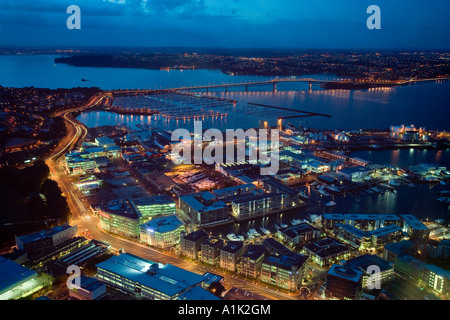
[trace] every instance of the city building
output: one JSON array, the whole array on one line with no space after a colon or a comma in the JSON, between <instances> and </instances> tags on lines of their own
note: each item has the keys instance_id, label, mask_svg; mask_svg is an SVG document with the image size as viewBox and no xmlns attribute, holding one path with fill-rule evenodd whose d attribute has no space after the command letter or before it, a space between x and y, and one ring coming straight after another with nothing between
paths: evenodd
<instances>
[{"instance_id":1,"label":"city building","mask_svg":"<svg viewBox=\"0 0 450 320\"><path fill-rule=\"evenodd\" d=\"M401 240L403 237L403 233L400 227L396 225L391 225L377 229L369 231L363 231L351 225L347 224L336 223L334 226L334 233L337 238L357 249L362 250L370 248L379 248L390 242Z\"/></svg>"},{"instance_id":2,"label":"city building","mask_svg":"<svg viewBox=\"0 0 450 320\"><path fill-rule=\"evenodd\" d=\"M286 255L275 256L271 255L265 258L263 261L261 269L261 281L290 291L296 291L300 288L308 263L309 258L307 256L299 254L293 254L288 256Z\"/></svg>"},{"instance_id":3,"label":"city building","mask_svg":"<svg viewBox=\"0 0 450 320\"><path fill-rule=\"evenodd\" d=\"M427 250L428 255L432 258L446 261L450 260L450 239L444 239L439 241L433 240L429 240Z\"/></svg>"},{"instance_id":4,"label":"city building","mask_svg":"<svg viewBox=\"0 0 450 320\"><path fill-rule=\"evenodd\" d=\"M425 243L428 241L430 232L429 230L416 216L412 215L401 215L401 219L403 220L403 231L407 232L409 235L411 240L417 242L417 241Z\"/></svg>"},{"instance_id":5,"label":"city building","mask_svg":"<svg viewBox=\"0 0 450 320\"><path fill-rule=\"evenodd\" d=\"M0 300L10 300L25 297L43 288L42 284L37 279L38 275L37 272L27 268L8 259L0 257Z\"/></svg>"},{"instance_id":6,"label":"city building","mask_svg":"<svg viewBox=\"0 0 450 320\"><path fill-rule=\"evenodd\" d=\"M425 284L429 287L441 294L450 294L450 271L441 268L435 265L429 264L424 269L424 275L423 279Z\"/></svg>"},{"instance_id":7,"label":"city building","mask_svg":"<svg viewBox=\"0 0 450 320\"><path fill-rule=\"evenodd\" d=\"M325 291L325 295L330 298L334 298L344 300L354 300L358 299L362 286L362 277L363 273L360 271L345 267L340 265L334 264L329 270L327 274L326 280Z\"/></svg>"},{"instance_id":8,"label":"city building","mask_svg":"<svg viewBox=\"0 0 450 320\"><path fill-rule=\"evenodd\" d=\"M229 241L225 246L221 248L220 253L220 267L226 270L234 272L237 271L239 262L244 250L244 246L243 241Z\"/></svg>"},{"instance_id":9,"label":"city building","mask_svg":"<svg viewBox=\"0 0 450 320\"><path fill-rule=\"evenodd\" d=\"M17 248L24 251L28 253L28 258L32 258L45 252L71 239L76 236L78 230L76 225L72 226L68 224L63 225L54 227L50 229L45 230L22 236L15 236L16 244Z\"/></svg>"},{"instance_id":10,"label":"city building","mask_svg":"<svg viewBox=\"0 0 450 320\"><path fill-rule=\"evenodd\" d=\"M312 262L316 263L322 267L328 265L338 262L343 259L346 260L350 254L349 248L339 241L328 237L314 242L310 242L303 247L303 253L311 258Z\"/></svg>"},{"instance_id":11,"label":"city building","mask_svg":"<svg viewBox=\"0 0 450 320\"><path fill-rule=\"evenodd\" d=\"M125 291L132 295L142 298L154 300L175 300L183 293L197 285L201 285L205 278L204 276L179 268L170 264L164 264L153 262L137 256L125 253L118 256L114 256L107 260L96 265L97 269L97 279L107 284Z\"/></svg>"},{"instance_id":12,"label":"city building","mask_svg":"<svg viewBox=\"0 0 450 320\"><path fill-rule=\"evenodd\" d=\"M100 225L102 229L109 232L134 239L140 239L140 225L146 221L140 212L136 210L129 200L114 200L109 202L101 204L98 209L98 214L100 218Z\"/></svg>"},{"instance_id":13,"label":"city building","mask_svg":"<svg viewBox=\"0 0 450 320\"><path fill-rule=\"evenodd\" d=\"M211 265L214 265L219 261L220 257L220 251L224 244L223 240L220 239L215 237L210 237L201 244L201 258L200 256L201 261L202 261Z\"/></svg>"},{"instance_id":14,"label":"city building","mask_svg":"<svg viewBox=\"0 0 450 320\"><path fill-rule=\"evenodd\" d=\"M365 288L370 287L380 289L383 284L393 279L394 277L394 264L387 261L375 255L366 254L361 256L348 260L344 263L344 266L351 269L358 270L362 272L362 287ZM372 271L376 269L377 268L376 272Z\"/></svg>"},{"instance_id":15,"label":"city building","mask_svg":"<svg viewBox=\"0 0 450 320\"><path fill-rule=\"evenodd\" d=\"M413 282L411 283L417 284L419 280L423 280L424 272L426 265L427 264L419 260L410 255L403 255L396 258L394 265L394 269L396 276L408 281Z\"/></svg>"},{"instance_id":16,"label":"city building","mask_svg":"<svg viewBox=\"0 0 450 320\"><path fill-rule=\"evenodd\" d=\"M363 166L358 166L356 167L346 168L338 170L335 172L338 174L345 180L354 182L361 181L371 173L370 169Z\"/></svg>"},{"instance_id":17,"label":"city building","mask_svg":"<svg viewBox=\"0 0 450 320\"><path fill-rule=\"evenodd\" d=\"M265 257L265 250L263 245L248 245L245 253L241 256L240 273L247 277L256 279L260 275L261 271L262 263Z\"/></svg>"},{"instance_id":18,"label":"city building","mask_svg":"<svg viewBox=\"0 0 450 320\"><path fill-rule=\"evenodd\" d=\"M409 240L402 240L404 241L394 242L385 245L383 251L383 258L389 262L395 263L398 257L404 255L410 255L414 253L415 249L415 243Z\"/></svg>"},{"instance_id":19,"label":"city building","mask_svg":"<svg viewBox=\"0 0 450 320\"><path fill-rule=\"evenodd\" d=\"M289 206L290 204L288 195L281 193L263 193L265 194L242 196L237 196L235 199L231 200L232 206L232 215L238 220L261 214L267 213L271 213L275 211L280 210Z\"/></svg>"},{"instance_id":20,"label":"city building","mask_svg":"<svg viewBox=\"0 0 450 320\"><path fill-rule=\"evenodd\" d=\"M319 238L321 232L317 229L306 223L302 223L288 228L279 229L277 233L278 238L290 246L292 246L308 242L313 241Z\"/></svg>"},{"instance_id":21,"label":"city building","mask_svg":"<svg viewBox=\"0 0 450 320\"><path fill-rule=\"evenodd\" d=\"M83 158L79 156L72 155L71 157L66 156L66 167L69 174L70 175L83 175L98 172L98 168L96 159L89 159Z\"/></svg>"},{"instance_id":22,"label":"city building","mask_svg":"<svg viewBox=\"0 0 450 320\"><path fill-rule=\"evenodd\" d=\"M331 230L334 228L334 224L338 223L351 225L357 228L365 231L369 231L377 229L395 224L401 227L403 225L402 221L399 216L390 214L348 214L341 214L332 213L328 214L322 214L322 224L326 230Z\"/></svg>"},{"instance_id":23,"label":"city building","mask_svg":"<svg viewBox=\"0 0 450 320\"><path fill-rule=\"evenodd\" d=\"M146 218L151 217L162 215L174 214L176 205L173 199L166 195L156 195L152 196L138 199L132 199L131 203L136 209L136 210L140 212L142 216Z\"/></svg>"},{"instance_id":24,"label":"city building","mask_svg":"<svg viewBox=\"0 0 450 320\"><path fill-rule=\"evenodd\" d=\"M197 260L201 251L201 245L209 236L207 232L201 229L186 235L185 232L181 232L180 237L180 251L181 255Z\"/></svg>"},{"instance_id":25,"label":"city building","mask_svg":"<svg viewBox=\"0 0 450 320\"><path fill-rule=\"evenodd\" d=\"M230 187L219 189L218 189L211 191L217 198L218 199L222 199L234 196L238 196L247 194L251 194L256 190L256 186L253 184L245 184L241 185Z\"/></svg>"},{"instance_id":26,"label":"city building","mask_svg":"<svg viewBox=\"0 0 450 320\"><path fill-rule=\"evenodd\" d=\"M188 214L200 225L206 225L214 223L219 221L223 221L228 220L229 216L229 208L225 202L221 201L217 201L216 196L209 192L202 192L197 194L187 195L179 197L179 206L182 211Z\"/></svg>"},{"instance_id":27,"label":"city building","mask_svg":"<svg viewBox=\"0 0 450 320\"><path fill-rule=\"evenodd\" d=\"M97 300L106 294L106 284L94 278L88 277L81 273L80 280L80 288L75 288L69 289L69 296L79 300Z\"/></svg>"},{"instance_id":28,"label":"city building","mask_svg":"<svg viewBox=\"0 0 450 320\"><path fill-rule=\"evenodd\" d=\"M140 238L141 242L166 250L179 244L180 242L180 236L181 232L185 231L185 226L175 215L165 216L166 217L155 218L140 226Z\"/></svg>"},{"instance_id":29,"label":"city building","mask_svg":"<svg viewBox=\"0 0 450 320\"><path fill-rule=\"evenodd\" d=\"M263 245L267 253L273 255L287 255L292 254L292 251L288 249L288 248L278 241L273 238L265 238L263 241Z\"/></svg>"}]
</instances>

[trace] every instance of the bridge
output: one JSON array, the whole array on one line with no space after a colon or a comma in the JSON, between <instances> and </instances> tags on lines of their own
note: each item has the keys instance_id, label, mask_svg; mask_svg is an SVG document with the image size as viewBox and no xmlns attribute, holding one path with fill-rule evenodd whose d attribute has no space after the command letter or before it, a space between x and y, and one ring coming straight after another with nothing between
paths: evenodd
<instances>
[{"instance_id":1,"label":"bridge","mask_svg":"<svg viewBox=\"0 0 450 320\"><path fill-rule=\"evenodd\" d=\"M343 84L360 83L378 85L403 85L411 83L429 81L435 81L450 80L450 78L411 79L403 80L369 80L363 79L359 80L342 78L338 79L324 79L302 78L286 77L288 78L276 78L268 80L243 82L237 83L211 84L206 85L190 86L179 87L159 89L140 89L118 90L113 90L109 92L118 95L137 95L141 94L164 93L178 91L187 91L204 90L207 92L211 89L218 89L223 88L227 92L228 88L239 87L244 87L246 92L248 91L249 87L256 86L272 86L274 92L275 92L279 83L286 83L305 82L309 84L310 91L312 84L319 83L319 84L328 83L339 83Z\"/></svg>"},{"instance_id":2,"label":"bridge","mask_svg":"<svg viewBox=\"0 0 450 320\"><path fill-rule=\"evenodd\" d=\"M305 82L309 83L310 87L314 83L342 83L354 81L351 79L336 79L330 80L324 79L302 78L274 78L274 79L258 81L253 81L236 83L214 84L203 85L195 86L188 86L175 88L155 89L142 89L120 90L115 90L110 92L121 95L131 95L144 94L159 93L175 91L187 91L204 90L207 92L211 89L217 89L224 88L226 93L228 90L228 88L239 87L244 87L247 93L249 87L256 86L272 86L274 91L276 91L277 85L278 83L291 82Z\"/></svg>"}]
</instances>

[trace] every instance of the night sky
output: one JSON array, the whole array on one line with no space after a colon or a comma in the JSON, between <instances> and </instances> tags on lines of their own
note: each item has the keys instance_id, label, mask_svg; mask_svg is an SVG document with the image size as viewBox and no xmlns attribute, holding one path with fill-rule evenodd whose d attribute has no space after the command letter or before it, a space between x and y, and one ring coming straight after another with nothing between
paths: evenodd
<instances>
[{"instance_id":1,"label":"night sky","mask_svg":"<svg viewBox=\"0 0 450 320\"><path fill-rule=\"evenodd\" d=\"M110 0L0 0L0 46L149 46L220 47L288 48L387 49L450 49L450 0L424 0L309 0ZM68 30L66 26L67 15L66 10L69 5L78 5L81 9L81 30ZM374 4L381 8L381 30L367 30L366 21L369 16L366 12L367 7Z\"/></svg>"}]
</instances>

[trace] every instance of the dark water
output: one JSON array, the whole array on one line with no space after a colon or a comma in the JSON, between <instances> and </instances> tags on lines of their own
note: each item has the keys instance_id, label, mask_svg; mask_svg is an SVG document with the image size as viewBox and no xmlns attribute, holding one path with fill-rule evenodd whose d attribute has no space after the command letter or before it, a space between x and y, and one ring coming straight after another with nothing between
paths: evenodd
<instances>
[{"instance_id":1,"label":"dark water","mask_svg":"<svg viewBox=\"0 0 450 320\"><path fill-rule=\"evenodd\" d=\"M378 194L363 194L356 196L348 194L344 196L336 197L325 197L314 191L308 194L314 201L320 201L319 208L311 213L318 214L325 213L382 214L413 214L422 219L434 220L439 218L450 219L450 205L437 201L440 190L450 190L450 185L444 186L440 184L416 184L414 188L404 185L397 187L395 192L386 192ZM450 167L450 149L440 150L425 150L400 149L394 150L359 151L351 154L378 164L389 165L396 167L404 167L416 165L423 163L438 163ZM252 228L258 228L262 225L269 226L276 224L285 223L289 225L289 221L295 218L305 219L309 214L303 209L283 214L272 215L265 219L258 218L251 221L243 222L239 224L218 227L210 229L213 234L225 236L230 233L242 234ZM332 200L336 201L336 206L330 208L323 205Z\"/></svg>"},{"instance_id":2,"label":"dark water","mask_svg":"<svg viewBox=\"0 0 450 320\"><path fill-rule=\"evenodd\" d=\"M260 91L242 92L216 92L211 94L239 101L234 109L222 110L227 113L229 117L206 120L203 127L212 127L220 129L229 128L242 128L257 127L260 120L267 120L271 126L275 125L279 114L276 110L252 106L247 104L249 102L329 114L332 118L320 117L297 118L285 120L284 125L290 123L297 125L322 129L362 129L375 128L386 129L393 125L410 124L432 130L450 130L450 110L449 106L450 96L450 82L440 83L423 83L386 89L350 90L326 90L316 87L310 92L299 84L297 89L288 88L285 92L280 84L277 92L265 91L261 88L251 88ZM113 115L96 111L84 113L78 119L89 126L119 123L132 124L151 120L137 117ZM167 121L154 121L157 126L163 129L172 130L179 127L190 129L194 120L187 120L183 122Z\"/></svg>"}]
</instances>

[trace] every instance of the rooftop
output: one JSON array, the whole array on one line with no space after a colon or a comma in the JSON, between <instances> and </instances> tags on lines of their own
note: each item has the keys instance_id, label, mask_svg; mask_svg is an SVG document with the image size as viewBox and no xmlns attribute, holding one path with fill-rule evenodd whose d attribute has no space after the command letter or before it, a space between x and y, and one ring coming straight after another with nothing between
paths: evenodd
<instances>
[{"instance_id":1,"label":"rooftop","mask_svg":"<svg viewBox=\"0 0 450 320\"><path fill-rule=\"evenodd\" d=\"M37 241L42 239L51 237L56 234L73 227L68 224L64 224L64 225L57 226L50 229L48 229L30 234L18 237L21 241L25 244Z\"/></svg>"},{"instance_id":2,"label":"rooftop","mask_svg":"<svg viewBox=\"0 0 450 320\"><path fill-rule=\"evenodd\" d=\"M172 215L168 216L159 218L155 218L151 220L146 223L141 225L141 228L147 229L147 231L151 232L164 233L173 231L184 225L175 215Z\"/></svg>"},{"instance_id":3,"label":"rooftop","mask_svg":"<svg viewBox=\"0 0 450 320\"><path fill-rule=\"evenodd\" d=\"M428 230L428 229L416 216L412 215L401 215L401 217L405 222L406 223L416 230Z\"/></svg>"},{"instance_id":4,"label":"rooftop","mask_svg":"<svg viewBox=\"0 0 450 320\"><path fill-rule=\"evenodd\" d=\"M184 238L190 241L195 241L199 240L203 238L207 238L208 237L208 233L202 229L200 230L198 230L186 235L185 236Z\"/></svg>"},{"instance_id":5,"label":"rooftop","mask_svg":"<svg viewBox=\"0 0 450 320\"><path fill-rule=\"evenodd\" d=\"M303 247L311 251L322 258L325 258L339 253L344 252L349 250L344 244L339 241L332 238L325 238L318 241L309 243Z\"/></svg>"},{"instance_id":6,"label":"rooftop","mask_svg":"<svg viewBox=\"0 0 450 320\"><path fill-rule=\"evenodd\" d=\"M0 295L16 287L37 276L38 274L34 271L24 267L23 266L3 257L0 257Z\"/></svg>"},{"instance_id":7,"label":"rooftop","mask_svg":"<svg viewBox=\"0 0 450 320\"><path fill-rule=\"evenodd\" d=\"M374 265L378 266L382 272L393 268L393 264L383 259L376 255L365 254L365 255L360 256L347 261L345 265L347 267L348 267L362 271L365 273L369 266Z\"/></svg>"},{"instance_id":8,"label":"rooftop","mask_svg":"<svg viewBox=\"0 0 450 320\"><path fill-rule=\"evenodd\" d=\"M243 241L229 241L226 246L225 245L222 249L221 247L221 251L225 251L231 253L235 253L242 249L243 247Z\"/></svg>"},{"instance_id":9,"label":"rooftop","mask_svg":"<svg viewBox=\"0 0 450 320\"><path fill-rule=\"evenodd\" d=\"M262 245L248 245L247 250L243 255L243 257L247 257L251 259L252 260L256 260L265 254L264 246Z\"/></svg>"},{"instance_id":10,"label":"rooftop","mask_svg":"<svg viewBox=\"0 0 450 320\"><path fill-rule=\"evenodd\" d=\"M328 270L328 275L330 275L341 278L351 281L355 282L359 282L363 274L361 271L345 267L335 264Z\"/></svg>"},{"instance_id":11,"label":"rooftop","mask_svg":"<svg viewBox=\"0 0 450 320\"><path fill-rule=\"evenodd\" d=\"M223 244L223 240L220 239L215 237L211 237L207 239L202 243L202 245L206 245L211 247L222 246Z\"/></svg>"},{"instance_id":12,"label":"rooftop","mask_svg":"<svg viewBox=\"0 0 450 320\"><path fill-rule=\"evenodd\" d=\"M389 234L394 233L392 232L402 231L400 227L396 225L388 225L390 226L380 228L378 229L367 232L368 235L370 236L374 236L378 237Z\"/></svg>"},{"instance_id":13,"label":"rooftop","mask_svg":"<svg viewBox=\"0 0 450 320\"><path fill-rule=\"evenodd\" d=\"M130 219L139 219L140 217L140 213L134 209L129 200L115 200L102 204L99 206L100 210L107 214L119 215Z\"/></svg>"},{"instance_id":14,"label":"rooftop","mask_svg":"<svg viewBox=\"0 0 450 320\"><path fill-rule=\"evenodd\" d=\"M139 206L164 205L165 204L173 204L175 208L175 203L173 199L166 195L154 195L156 196L152 196L138 199L133 199L132 201L134 205Z\"/></svg>"},{"instance_id":15,"label":"rooftop","mask_svg":"<svg viewBox=\"0 0 450 320\"><path fill-rule=\"evenodd\" d=\"M279 268L287 270L291 270L293 266L294 267L299 270L308 259L308 257L304 255L298 254L294 254L292 255L286 255L274 256L272 255L265 258L263 262L264 264L268 264L272 266L275 266Z\"/></svg>"}]
</instances>

